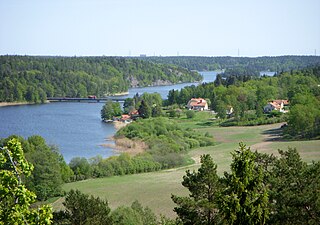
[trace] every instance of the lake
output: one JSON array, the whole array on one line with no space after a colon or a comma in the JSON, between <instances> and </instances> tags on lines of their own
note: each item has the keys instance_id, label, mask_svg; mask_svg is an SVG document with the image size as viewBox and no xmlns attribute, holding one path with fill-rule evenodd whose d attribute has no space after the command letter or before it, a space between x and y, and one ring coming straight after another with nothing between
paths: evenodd
<instances>
[{"instance_id":1,"label":"lake","mask_svg":"<svg viewBox=\"0 0 320 225\"><path fill-rule=\"evenodd\" d=\"M26 138L33 135L39 135L45 138L48 144L58 146L67 163L74 157L83 157L90 158L99 155L106 157L116 154L111 148L102 146L105 144L113 144L113 141L107 139L113 136L116 131L113 124L105 123L101 122L100 113L103 103L87 103L60 102L56 103L31 105L25 105L0 107L0 138L5 138L13 134L17 134ZM198 85L198 83L184 83L175 85L137 88L128 89L130 94L124 97L131 97L137 93L142 94L145 92L151 93L158 92L163 98L167 98L168 92L173 89L179 90L185 86L194 85ZM208 72L200 72L204 77L203 82L210 82L214 81L217 73L213 70Z\"/></svg>"}]
</instances>

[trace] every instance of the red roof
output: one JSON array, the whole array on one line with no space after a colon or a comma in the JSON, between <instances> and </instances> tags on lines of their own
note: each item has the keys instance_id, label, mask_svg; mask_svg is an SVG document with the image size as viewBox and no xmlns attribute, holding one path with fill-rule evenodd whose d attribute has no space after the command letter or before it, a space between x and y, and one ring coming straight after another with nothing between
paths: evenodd
<instances>
[{"instance_id":1,"label":"red roof","mask_svg":"<svg viewBox=\"0 0 320 225\"><path fill-rule=\"evenodd\" d=\"M122 114L124 115L121 115L121 120L127 120L132 118L128 115L126 114Z\"/></svg>"},{"instance_id":2,"label":"red roof","mask_svg":"<svg viewBox=\"0 0 320 225\"><path fill-rule=\"evenodd\" d=\"M129 113L131 115L139 115L139 114L138 110L135 110Z\"/></svg>"},{"instance_id":3,"label":"red roof","mask_svg":"<svg viewBox=\"0 0 320 225\"><path fill-rule=\"evenodd\" d=\"M193 98L189 101L189 105L192 106L201 106L205 107L207 103L206 100L205 100L201 98Z\"/></svg>"},{"instance_id":4,"label":"red roof","mask_svg":"<svg viewBox=\"0 0 320 225\"><path fill-rule=\"evenodd\" d=\"M289 103L289 101L287 100L274 100L270 102L277 103L275 104L281 105L282 102L284 105L288 105Z\"/></svg>"}]
</instances>

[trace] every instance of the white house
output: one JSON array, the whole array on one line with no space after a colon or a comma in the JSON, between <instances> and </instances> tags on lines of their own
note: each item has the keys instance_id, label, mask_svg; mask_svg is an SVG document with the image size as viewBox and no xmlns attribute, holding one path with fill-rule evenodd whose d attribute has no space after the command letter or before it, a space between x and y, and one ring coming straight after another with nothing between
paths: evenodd
<instances>
[{"instance_id":1,"label":"white house","mask_svg":"<svg viewBox=\"0 0 320 225\"><path fill-rule=\"evenodd\" d=\"M289 104L288 100L274 100L270 102L265 106L264 107L264 112L267 113L268 113L274 110L285 113L286 112L287 112L284 108L284 106L288 106Z\"/></svg>"}]
</instances>

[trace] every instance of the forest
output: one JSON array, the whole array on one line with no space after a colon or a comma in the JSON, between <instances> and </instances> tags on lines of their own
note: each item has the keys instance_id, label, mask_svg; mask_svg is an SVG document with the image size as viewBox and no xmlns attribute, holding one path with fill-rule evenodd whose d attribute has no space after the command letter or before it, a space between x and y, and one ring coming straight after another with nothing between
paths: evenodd
<instances>
[{"instance_id":1,"label":"forest","mask_svg":"<svg viewBox=\"0 0 320 225\"><path fill-rule=\"evenodd\" d=\"M198 73L173 65L164 65L152 62L147 62L132 58L114 57L56 57L34 56L0 56L0 101L7 102L12 102L16 101L23 102L34 102L36 103L45 102L47 97L86 97L89 95L94 95L100 97L128 91L128 87L145 86L200 81L201 77Z\"/></svg>"},{"instance_id":2,"label":"forest","mask_svg":"<svg viewBox=\"0 0 320 225\"><path fill-rule=\"evenodd\" d=\"M280 72L301 69L319 64L320 62L320 56L281 56L247 57L230 57L226 56L220 57L208 57L186 56L170 56L166 57L144 57L138 58L145 61L160 63L165 64L175 65L192 70L203 71L208 71L230 69L244 69L248 71L257 71L255 72L265 71Z\"/></svg>"}]
</instances>

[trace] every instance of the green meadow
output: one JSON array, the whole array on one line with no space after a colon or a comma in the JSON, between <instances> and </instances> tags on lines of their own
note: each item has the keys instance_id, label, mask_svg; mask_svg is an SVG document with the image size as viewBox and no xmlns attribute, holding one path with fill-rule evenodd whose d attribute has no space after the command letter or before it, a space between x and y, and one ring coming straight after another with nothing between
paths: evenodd
<instances>
[{"instance_id":1,"label":"green meadow","mask_svg":"<svg viewBox=\"0 0 320 225\"><path fill-rule=\"evenodd\" d=\"M173 210L174 205L171 199L171 194L184 195L188 195L187 191L181 184L182 178L186 170L195 170L199 167L200 157L203 154L210 154L213 158L218 166L218 173L222 176L224 171L228 171L231 160L230 152L238 147L239 142L243 142L253 150L257 150L264 153L277 154L277 150L281 149L285 150L289 147L297 148L301 155L302 159L308 162L316 161L320 160L320 140L302 141L284 141L279 138L279 129L282 124L277 124L248 127L222 127L214 126L214 120L208 120L208 116L200 113L193 119L188 121L183 118L178 120L183 126L192 128L202 132L209 132L215 139L217 143L215 146L198 148L187 153L194 159L195 163L189 166L156 172L140 174L86 180L78 182L64 184L63 188L66 192L72 189L77 189L85 193L107 199L111 208L114 209L121 205L130 205L134 200L138 200L142 205L150 207L157 215L162 214L169 217L175 217ZM62 209L63 197L53 203L54 210ZM211 122L202 122L205 120Z\"/></svg>"}]
</instances>

